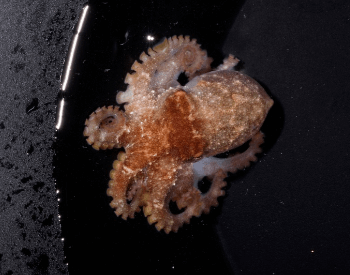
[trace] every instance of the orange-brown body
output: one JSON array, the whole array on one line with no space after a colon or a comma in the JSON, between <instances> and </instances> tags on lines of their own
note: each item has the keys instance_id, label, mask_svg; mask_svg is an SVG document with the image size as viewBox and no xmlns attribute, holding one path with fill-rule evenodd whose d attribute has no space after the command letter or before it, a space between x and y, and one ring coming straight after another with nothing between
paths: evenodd
<instances>
[{"instance_id":1,"label":"orange-brown body","mask_svg":"<svg viewBox=\"0 0 350 275\"><path fill-rule=\"evenodd\" d=\"M256 161L255 153L261 152L259 146L262 142L262 135L259 131L273 102L259 84L248 76L232 70L238 61L232 55L227 59L215 71L211 71L210 64L211 60L195 41L187 38L173 36L147 52L149 56L144 53L140 56L142 63L136 61L132 67L135 72L127 75L125 82L130 84L125 92L119 92L117 96L118 103L125 103L125 113L112 106L97 109L86 122L84 135L88 137L87 141L96 149L110 149L114 147L123 147L125 151L119 154L110 174L111 179L107 194L113 198L111 204L117 214L125 219L132 216L143 207L143 211L150 224L155 223L158 230L163 229L167 232L176 231L184 222L188 222L192 216L198 216L203 212L208 213L211 206L217 206L217 197L224 194L223 188L226 184L223 179L228 171L233 172L249 165L250 161ZM216 159L215 155L236 148L251 139L251 147L245 152L226 159ZM212 180L211 189L205 194L201 194L196 183L205 175ZM185 210L179 214L173 214L168 207L170 199L176 201L178 207ZM185 72L190 80L184 87L176 81L180 72Z\"/></svg>"}]
</instances>

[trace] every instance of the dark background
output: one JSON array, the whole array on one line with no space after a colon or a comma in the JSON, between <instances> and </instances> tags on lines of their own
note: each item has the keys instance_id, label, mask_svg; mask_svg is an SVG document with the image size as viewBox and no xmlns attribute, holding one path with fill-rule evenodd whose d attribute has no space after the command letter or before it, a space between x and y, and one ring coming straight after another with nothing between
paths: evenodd
<instances>
[{"instance_id":1,"label":"dark background","mask_svg":"<svg viewBox=\"0 0 350 275\"><path fill-rule=\"evenodd\" d=\"M221 274L350 274L349 178L350 174L349 148L350 54L350 5L347 0L265 1L248 1L229 1L207 5L181 1L174 6L155 1L141 7L131 3L99 4L93 2L88 24L83 34L69 93L60 94L60 78L78 17L84 4L80 1L13 1L0 6L0 63L2 67L0 74L0 274L67 274L64 247L72 274L100 272L106 275L112 266L115 273L127 266L129 275L141 271L180 274L198 274L206 271ZM273 98L275 104L264 126L266 141L264 153L252 167L230 178L227 195L210 215L195 219L176 234L166 235L158 232L140 215L134 220L125 222L114 217L105 192L114 152L96 152L86 145L81 135L85 118L99 106L113 104L116 90L125 88L122 81L133 60L147 47L144 36L151 33L156 39L183 33L197 39L218 64L230 52L242 60L240 70L259 81ZM55 130L57 97L67 99L64 123L58 134ZM63 237L58 218L58 197L63 224ZM57 182L61 193L56 195L54 165Z\"/></svg>"}]
</instances>

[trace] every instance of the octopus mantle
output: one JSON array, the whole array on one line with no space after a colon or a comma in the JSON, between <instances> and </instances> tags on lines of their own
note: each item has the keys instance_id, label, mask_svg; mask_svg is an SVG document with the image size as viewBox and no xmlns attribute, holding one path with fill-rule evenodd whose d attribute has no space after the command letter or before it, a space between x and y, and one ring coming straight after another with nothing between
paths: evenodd
<instances>
[{"instance_id":1,"label":"octopus mantle","mask_svg":"<svg viewBox=\"0 0 350 275\"><path fill-rule=\"evenodd\" d=\"M199 216L203 213L209 213L211 207L218 205L217 198L226 194L222 189L227 184L224 180L228 172L234 173L238 169L243 169L256 159L255 154L260 152L259 146L264 141L260 129L273 102L260 85L250 77L231 69L239 62L231 54L220 66L213 70L210 66L211 60L195 41L186 36L174 36L165 40L160 44L140 55L141 62L135 61L131 68L134 72L126 76L125 81L128 85L127 91L117 93L117 102L124 105L125 112L113 106L99 108L86 120L84 134L87 138L87 142L95 149L124 148L125 152L120 152L113 164L107 194L112 197L111 205L117 215L124 219L131 218L142 209L150 224L155 224L156 228L165 232L176 231L193 216ZM214 156L237 147L250 140L249 147L246 151L224 159ZM212 181L209 191L203 194L198 188L198 183L204 176ZM185 73L189 81L184 87L177 82L180 73ZM175 214L170 210L169 204L171 200L176 202L177 206L183 212Z\"/></svg>"}]
</instances>

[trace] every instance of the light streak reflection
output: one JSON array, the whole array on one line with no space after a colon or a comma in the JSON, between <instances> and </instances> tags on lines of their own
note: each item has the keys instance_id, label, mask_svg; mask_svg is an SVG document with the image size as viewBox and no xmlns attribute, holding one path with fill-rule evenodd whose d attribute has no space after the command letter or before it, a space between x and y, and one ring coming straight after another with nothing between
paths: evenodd
<instances>
[{"instance_id":1,"label":"light streak reflection","mask_svg":"<svg viewBox=\"0 0 350 275\"><path fill-rule=\"evenodd\" d=\"M64 104L64 98L60 101L59 108L58 121L56 125L56 128L57 130L61 127L63 114Z\"/></svg>"},{"instance_id":2,"label":"light streak reflection","mask_svg":"<svg viewBox=\"0 0 350 275\"><path fill-rule=\"evenodd\" d=\"M80 35L79 34L81 33L86 17L89 7L87 4L83 9L82 14L79 21L77 31L74 36L68 59L68 63L65 70L64 74L64 79L61 87L61 91L63 92L67 89L67 85L71 74L72 66L72 65L76 51L76 49ZM59 107L58 120L56 126L57 131L61 126L62 125L63 113L65 102L63 97L59 103Z\"/></svg>"},{"instance_id":3,"label":"light streak reflection","mask_svg":"<svg viewBox=\"0 0 350 275\"><path fill-rule=\"evenodd\" d=\"M71 73L72 64L76 49L77 43L78 43L79 35L81 32L86 16L89 7L88 5L84 7L81 18L80 19L78 27L77 32L74 36L72 45L69 56L68 63L66 68L66 72L63 74L65 75L61 90L64 91L66 90L68 81Z\"/></svg>"}]
</instances>

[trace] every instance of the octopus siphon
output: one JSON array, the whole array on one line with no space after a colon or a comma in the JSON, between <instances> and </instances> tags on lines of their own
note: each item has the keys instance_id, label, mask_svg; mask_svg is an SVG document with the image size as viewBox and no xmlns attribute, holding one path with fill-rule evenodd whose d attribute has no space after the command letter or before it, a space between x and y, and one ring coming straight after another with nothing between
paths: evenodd
<instances>
[{"instance_id":1,"label":"octopus siphon","mask_svg":"<svg viewBox=\"0 0 350 275\"><path fill-rule=\"evenodd\" d=\"M131 68L133 72L126 75L125 81L128 85L126 91L117 93L116 100L124 109L117 106L100 107L86 119L84 133L88 143L96 150L102 149L123 148L113 163L107 193L112 199L110 205L115 211L116 215L124 219L131 218L142 209L150 225L154 224L158 231L163 230L167 233L176 232L185 223L189 223L192 216L198 217L203 213L209 213L211 207L218 206L218 197L225 195L227 171L233 173L248 166L257 159L256 154L261 152L260 146L263 142L263 134L259 131L272 105L273 101L255 80L233 69L240 61L230 54L218 68L211 69L212 60L194 39L182 35L169 38L140 55L139 60L134 62ZM215 156L241 146L248 142L250 147L243 152L234 154L224 159ZM205 177L211 181L208 192L201 192L198 183ZM188 78L188 82L182 86L179 82L180 73ZM170 206L171 201L177 204L177 211L173 211Z\"/></svg>"}]
</instances>

